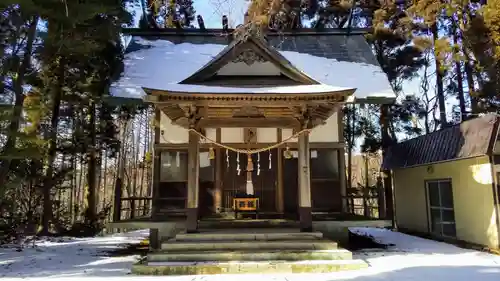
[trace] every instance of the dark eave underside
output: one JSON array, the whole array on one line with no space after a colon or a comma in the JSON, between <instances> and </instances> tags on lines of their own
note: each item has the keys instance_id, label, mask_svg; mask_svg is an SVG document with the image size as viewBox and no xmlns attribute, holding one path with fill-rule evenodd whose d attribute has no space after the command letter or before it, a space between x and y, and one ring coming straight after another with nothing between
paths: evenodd
<instances>
[{"instance_id":1,"label":"dark eave underside","mask_svg":"<svg viewBox=\"0 0 500 281\"><path fill-rule=\"evenodd\" d=\"M347 97L351 96L354 93L355 89L344 90L332 92L316 93L296 93L292 94L278 93L253 93L249 91L248 93L196 93L174 92L143 88L148 94L145 100L156 104L161 103L173 103L196 102L200 101L229 103L238 102L255 102L259 103L272 102L294 102L298 103L313 102L345 102Z\"/></svg>"}]
</instances>

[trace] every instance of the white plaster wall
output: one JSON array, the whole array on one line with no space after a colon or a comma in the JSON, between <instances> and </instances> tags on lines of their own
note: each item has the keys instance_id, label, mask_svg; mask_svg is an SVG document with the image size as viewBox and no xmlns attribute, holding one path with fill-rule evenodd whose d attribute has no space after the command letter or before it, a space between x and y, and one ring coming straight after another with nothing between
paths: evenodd
<instances>
[{"instance_id":1,"label":"white plaster wall","mask_svg":"<svg viewBox=\"0 0 500 281\"><path fill-rule=\"evenodd\" d=\"M330 118L326 120L326 124L315 127L311 132L309 136L309 142L339 142L338 125L338 114L334 113ZM282 129L282 139L285 140L293 135L293 129ZM293 138L286 142L297 142L297 138Z\"/></svg>"},{"instance_id":2,"label":"white plaster wall","mask_svg":"<svg viewBox=\"0 0 500 281\"><path fill-rule=\"evenodd\" d=\"M218 131L214 128L206 128L205 133L205 134L207 138L212 140L214 141L218 140L215 138L217 138L216 133L217 135L216 131Z\"/></svg>"},{"instance_id":3,"label":"white plaster wall","mask_svg":"<svg viewBox=\"0 0 500 281\"><path fill-rule=\"evenodd\" d=\"M189 138L188 130L176 125L172 124L170 119L163 113L161 113L161 129L164 133L160 138L160 143L173 143L171 144L188 143ZM310 142L339 142L338 127L337 120L338 116L335 112L330 118L326 120L326 124L314 128L311 133L309 139ZM244 128L221 128L221 139L222 143L244 143ZM275 143L278 141L277 136L277 128L257 128L257 142L262 143ZM216 128L207 128L206 133L207 137L215 141L216 139ZM282 139L284 140L293 135L293 129L282 129ZM297 138L289 139L288 142L297 142Z\"/></svg>"},{"instance_id":4,"label":"white plaster wall","mask_svg":"<svg viewBox=\"0 0 500 281\"><path fill-rule=\"evenodd\" d=\"M248 65L244 62L240 62L236 63L230 62L221 68L218 72L219 75L235 76L239 76L243 75L248 76L260 76L264 75L273 76L277 76L281 73L279 69L273 64L269 62L258 62Z\"/></svg>"},{"instance_id":5,"label":"white plaster wall","mask_svg":"<svg viewBox=\"0 0 500 281\"><path fill-rule=\"evenodd\" d=\"M221 139L222 143L244 143L244 129L242 128L221 128Z\"/></svg>"},{"instance_id":6,"label":"white plaster wall","mask_svg":"<svg viewBox=\"0 0 500 281\"><path fill-rule=\"evenodd\" d=\"M292 136L293 134L293 129L282 129L282 140L284 141L288 138ZM290 143L297 142L297 138L293 138L291 139L286 141L286 142Z\"/></svg>"},{"instance_id":7,"label":"white plaster wall","mask_svg":"<svg viewBox=\"0 0 500 281\"><path fill-rule=\"evenodd\" d=\"M338 114L334 113L331 117L326 120L326 124L318 126L311 131L309 138L309 142L339 142L338 129Z\"/></svg>"},{"instance_id":8,"label":"white plaster wall","mask_svg":"<svg viewBox=\"0 0 500 281\"><path fill-rule=\"evenodd\" d=\"M277 128L257 128L257 142L260 143L275 143L278 141L277 138Z\"/></svg>"},{"instance_id":9,"label":"white plaster wall","mask_svg":"<svg viewBox=\"0 0 500 281\"><path fill-rule=\"evenodd\" d=\"M162 112L161 113L160 126L160 130L164 132L163 135L160 135L160 143L168 143L173 144L188 143L189 138L189 134L187 130L177 125L172 124L171 120Z\"/></svg>"}]
</instances>

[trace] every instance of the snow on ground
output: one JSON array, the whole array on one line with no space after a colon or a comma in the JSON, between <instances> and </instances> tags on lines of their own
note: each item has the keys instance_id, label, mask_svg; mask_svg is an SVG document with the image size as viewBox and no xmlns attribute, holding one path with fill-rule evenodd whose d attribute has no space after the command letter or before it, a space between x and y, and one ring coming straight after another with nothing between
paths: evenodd
<instances>
[{"instance_id":1,"label":"snow on ground","mask_svg":"<svg viewBox=\"0 0 500 281\"><path fill-rule=\"evenodd\" d=\"M129 274L131 265L137 260L138 256L113 257L105 256L105 251L130 243L136 243L147 236L148 231L139 231L103 237L83 239L62 239L62 242L54 241L39 242L35 249L30 248L18 253L12 248L0 248L0 279L5 280L17 280L21 278L29 280L45 280L49 277L63 280L99 280L105 277L108 281L121 280L128 280L213 281L228 281L232 280L247 281L261 280L266 281L296 281L309 280L320 281L340 280L373 281L383 280L390 281L467 281L471 280L494 281L500 280L500 256L476 251L463 249L448 244L415 237L384 229L364 228L352 228L352 232L368 234L383 244L395 244L387 250L362 250L354 253L354 258L365 260L371 266L367 269L327 274L261 275L183 276L179 277L153 276L134 276Z\"/></svg>"},{"instance_id":2,"label":"snow on ground","mask_svg":"<svg viewBox=\"0 0 500 281\"><path fill-rule=\"evenodd\" d=\"M132 232L93 238L79 238L45 239L36 243L35 249L30 242L23 251L17 252L15 247L0 248L0 278L4 280L8 280L8 278L45 277L54 277L97 276L101 277L106 276L116 276L125 275L130 272L130 265L136 261L138 257L134 256L116 257L107 257L106 252L131 243L138 243L149 235L149 230L141 230Z\"/></svg>"}]
</instances>

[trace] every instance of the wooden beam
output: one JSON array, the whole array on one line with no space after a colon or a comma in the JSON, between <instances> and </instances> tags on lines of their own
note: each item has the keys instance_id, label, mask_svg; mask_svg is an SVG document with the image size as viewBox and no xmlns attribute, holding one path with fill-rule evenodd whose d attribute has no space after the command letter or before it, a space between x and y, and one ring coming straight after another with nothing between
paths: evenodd
<instances>
[{"instance_id":1,"label":"wooden beam","mask_svg":"<svg viewBox=\"0 0 500 281\"><path fill-rule=\"evenodd\" d=\"M263 148L271 146L276 143L252 143L248 144L242 143L224 143L228 146L237 149L250 149ZM346 146L345 144L340 142L325 142L321 143L317 142L313 142L309 144L311 149L340 149ZM174 144L170 143L155 144L155 150L159 151L162 150L188 150L188 144L184 143ZM298 142L289 142L288 145L290 149L298 149ZM212 144L200 143L200 149L208 149Z\"/></svg>"},{"instance_id":2,"label":"wooden beam","mask_svg":"<svg viewBox=\"0 0 500 281\"><path fill-rule=\"evenodd\" d=\"M214 197L214 213L220 213L222 206L222 186L223 182L222 182L223 156L223 149L219 147L215 147L215 183L214 190L215 188ZM216 128L216 141L221 144L221 128Z\"/></svg>"},{"instance_id":3,"label":"wooden beam","mask_svg":"<svg viewBox=\"0 0 500 281\"><path fill-rule=\"evenodd\" d=\"M310 165L310 159L309 134L300 134L298 142L298 180L299 182L298 187L300 227L302 231L308 232L312 231L312 215L311 192Z\"/></svg>"},{"instance_id":4,"label":"wooden beam","mask_svg":"<svg viewBox=\"0 0 500 281\"><path fill-rule=\"evenodd\" d=\"M186 208L187 212L186 230L188 232L197 232L198 226L198 219L199 197L199 139L200 139L199 135L194 132L190 131L189 134L188 159L188 174L187 197L187 204Z\"/></svg>"},{"instance_id":5,"label":"wooden beam","mask_svg":"<svg viewBox=\"0 0 500 281\"><path fill-rule=\"evenodd\" d=\"M211 128L230 127L270 127L274 128L278 127L285 128L292 128L297 126L298 121L291 118L209 118L205 119L201 119L199 122L199 127Z\"/></svg>"},{"instance_id":6,"label":"wooden beam","mask_svg":"<svg viewBox=\"0 0 500 281\"><path fill-rule=\"evenodd\" d=\"M153 159L153 175L152 198L152 207L151 214L152 219L157 219L159 209L158 206L159 203L157 199L159 196L159 189L161 169L160 155L161 151L156 149L156 146L160 144L160 140L161 132L160 128L161 114L160 109L156 108L155 110L154 133L154 138ZM161 245L161 238L159 235L159 229L150 229L150 247L153 249L159 249Z\"/></svg>"},{"instance_id":7,"label":"wooden beam","mask_svg":"<svg viewBox=\"0 0 500 281\"><path fill-rule=\"evenodd\" d=\"M338 150L339 156L339 164L340 184L340 188L341 204L342 212L347 212L347 177L346 172L345 149L345 144ZM344 136L343 111L338 109L337 119L338 117L338 135L339 141L343 144L345 143Z\"/></svg>"},{"instance_id":8,"label":"wooden beam","mask_svg":"<svg viewBox=\"0 0 500 281\"><path fill-rule=\"evenodd\" d=\"M276 197L276 206L277 212L282 213L284 213L284 189L283 182L284 178L283 173L283 148L279 147L277 150L277 176ZM277 141L280 142L282 141L282 129L278 127L277 132Z\"/></svg>"}]
</instances>

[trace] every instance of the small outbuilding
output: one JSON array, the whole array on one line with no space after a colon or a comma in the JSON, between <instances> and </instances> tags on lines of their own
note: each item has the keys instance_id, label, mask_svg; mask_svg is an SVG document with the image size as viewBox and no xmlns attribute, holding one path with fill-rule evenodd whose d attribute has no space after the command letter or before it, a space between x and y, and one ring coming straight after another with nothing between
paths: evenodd
<instances>
[{"instance_id":1,"label":"small outbuilding","mask_svg":"<svg viewBox=\"0 0 500 281\"><path fill-rule=\"evenodd\" d=\"M488 114L435 132L393 145L384 159L384 167L392 170L395 201L395 217L398 228L413 232L430 234L435 237L453 239L494 248L500 248L500 219L499 215L500 189L498 183L500 176L500 146L498 142L499 116L492 114Z\"/></svg>"}]
</instances>

